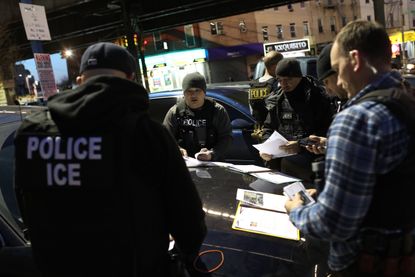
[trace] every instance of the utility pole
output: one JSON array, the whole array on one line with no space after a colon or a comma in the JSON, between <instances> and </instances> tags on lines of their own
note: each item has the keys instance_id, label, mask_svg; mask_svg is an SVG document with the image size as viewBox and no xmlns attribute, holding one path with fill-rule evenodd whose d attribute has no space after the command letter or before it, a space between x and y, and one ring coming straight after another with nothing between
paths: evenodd
<instances>
[{"instance_id":1,"label":"utility pole","mask_svg":"<svg viewBox=\"0 0 415 277\"><path fill-rule=\"evenodd\" d=\"M141 77L141 72L138 61L138 54L137 47L134 42L134 30L131 18L130 10L131 11L129 2L125 0L121 1L122 6L123 18L126 35L128 43L128 48L127 46L128 51L132 54L136 61L136 74L135 79L138 83L143 84L143 81ZM146 86L147 90L149 89L148 82L149 81L145 80L144 85ZM142 47L140 41L138 47Z\"/></svg>"},{"instance_id":2,"label":"utility pole","mask_svg":"<svg viewBox=\"0 0 415 277\"><path fill-rule=\"evenodd\" d=\"M403 68L406 68L407 60L405 48L405 37L404 33L405 33L404 27L405 23L405 19L403 7L403 2L404 1L400 0L400 8L402 20L401 25L402 46L401 48L402 52L402 62Z\"/></svg>"},{"instance_id":3,"label":"utility pole","mask_svg":"<svg viewBox=\"0 0 415 277\"><path fill-rule=\"evenodd\" d=\"M375 21L381 24L385 27L386 26L385 21L385 14L384 10L385 6L384 0L373 0L374 10Z\"/></svg>"}]
</instances>

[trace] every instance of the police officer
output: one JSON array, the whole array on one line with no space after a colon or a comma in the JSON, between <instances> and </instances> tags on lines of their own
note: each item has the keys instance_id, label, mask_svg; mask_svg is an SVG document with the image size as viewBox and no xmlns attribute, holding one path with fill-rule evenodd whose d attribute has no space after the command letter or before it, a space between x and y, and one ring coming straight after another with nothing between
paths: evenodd
<instances>
[{"instance_id":1,"label":"police officer","mask_svg":"<svg viewBox=\"0 0 415 277\"><path fill-rule=\"evenodd\" d=\"M194 156L198 159L203 161L218 160L223 160L227 149L232 141L232 129L230 123L229 117L224 107L210 98L206 97L206 82L204 76L197 72L193 72L185 76L182 83L184 98L179 100L166 114L163 124L176 139L179 145L181 153L185 156Z\"/></svg>"},{"instance_id":2,"label":"police officer","mask_svg":"<svg viewBox=\"0 0 415 277\"><path fill-rule=\"evenodd\" d=\"M268 162L270 167L281 170L289 174L310 182L312 176L311 163L315 156L299 147L299 140L307 137L312 134L321 136L325 135L332 119L332 111L329 97L325 92L312 77L302 75L300 65L298 61L290 57L279 62L276 68L276 75L280 83L281 88L274 94L269 97L266 102L269 113L264 125L266 137L270 136L273 131L277 131L289 141L288 144L280 147L288 153L297 155L271 161L272 156L266 153L260 153L261 158Z\"/></svg>"},{"instance_id":3,"label":"police officer","mask_svg":"<svg viewBox=\"0 0 415 277\"><path fill-rule=\"evenodd\" d=\"M27 118L17 132L16 142L15 186L24 222L27 226L36 262L43 276L170 276L170 264L168 256L169 234L173 237L185 262L190 263L197 254L206 232L201 201L175 142L162 125L151 120L147 113L149 102L147 90L132 81L136 67L134 58L126 49L111 43L97 43L87 48L81 59L80 75L77 79L80 86L74 90L61 93L49 98L47 109Z\"/></svg>"},{"instance_id":4,"label":"police officer","mask_svg":"<svg viewBox=\"0 0 415 277\"><path fill-rule=\"evenodd\" d=\"M264 75L257 80L250 83L249 96L249 102L251 109L252 114L256 121L255 129L252 135L255 139L262 140L262 128L268 112L265 103L265 99L273 92L277 91L278 87L278 82L275 77L275 70L278 63L280 61L283 59L283 55L276 51L272 50L264 56L263 60L265 67L265 71Z\"/></svg>"}]
</instances>

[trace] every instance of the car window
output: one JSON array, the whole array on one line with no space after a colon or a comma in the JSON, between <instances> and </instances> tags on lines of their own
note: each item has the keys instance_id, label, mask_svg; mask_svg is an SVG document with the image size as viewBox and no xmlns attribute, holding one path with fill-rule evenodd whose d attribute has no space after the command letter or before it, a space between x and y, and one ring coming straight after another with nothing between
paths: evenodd
<instances>
[{"instance_id":1,"label":"car window","mask_svg":"<svg viewBox=\"0 0 415 277\"><path fill-rule=\"evenodd\" d=\"M236 119L243 119L249 122L251 120L242 113L233 107L219 100L215 99L215 101L223 106L226 110L230 119L230 121L232 121Z\"/></svg>"},{"instance_id":2,"label":"car window","mask_svg":"<svg viewBox=\"0 0 415 277\"><path fill-rule=\"evenodd\" d=\"M177 101L177 97L169 97L171 98L167 98L151 99L150 102L149 109L149 113L150 117L158 122L162 123L167 112L171 107L175 105Z\"/></svg>"}]
</instances>

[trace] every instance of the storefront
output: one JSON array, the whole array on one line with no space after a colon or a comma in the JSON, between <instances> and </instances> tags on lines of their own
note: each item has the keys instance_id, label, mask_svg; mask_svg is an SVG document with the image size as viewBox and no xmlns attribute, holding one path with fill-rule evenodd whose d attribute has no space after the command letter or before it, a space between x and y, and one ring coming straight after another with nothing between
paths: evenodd
<instances>
[{"instance_id":1,"label":"storefront","mask_svg":"<svg viewBox=\"0 0 415 277\"><path fill-rule=\"evenodd\" d=\"M145 59L149 84L150 88L150 92L163 91L177 89L181 89L181 84L183 79L186 74L196 71L204 75L208 81L209 79L206 60L207 56L205 49L195 49L191 50L179 51L161 55L147 56ZM142 68L140 60L140 67Z\"/></svg>"},{"instance_id":2,"label":"storefront","mask_svg":"<svg viewBox=\"0 0 415 277\"><path fill-rule=\"evenodd\" d=\"M407 59L411 59L415 57L414 45L415 41L415 31L405 31L404 34L404 47L402 44L402 32L396 32L389 35L389 38L391 42L392 46L392 58L396 58L400 56L402 59L402 51L404 48Z\"/></svg>"}]
</instances>

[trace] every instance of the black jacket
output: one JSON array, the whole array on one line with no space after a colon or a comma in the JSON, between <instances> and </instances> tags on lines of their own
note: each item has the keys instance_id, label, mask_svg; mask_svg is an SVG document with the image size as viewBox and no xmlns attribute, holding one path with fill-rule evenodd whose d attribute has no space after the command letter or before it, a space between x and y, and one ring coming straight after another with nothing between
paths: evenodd
<instances>
[{"instance_id":1,"label":"black jacket","mask_svg":"<svg viewBox=\"0 0 415 277\"><path fill-rule=\"evenodd\" d=\"M73 91L63 92L49 99L48 110L27 118L16 134L16 190L25 223L28 227L36 263L46 276L168 276L167 252L170 234L175 238L177 246L186 259L191 260L197 253L206 233L201 201L176 144L164 127L150 119L147 114L149 100L145 89L133 82L116 77L98 76L91 79ZM87 156L82 160L75 159L76 151L65 146L61 152L71 151L72 159L58 159L56 154L47 160L34 150L32 159L28 158L28 136L43 139L47 136L62 136L62 145L69 145L69 138L82 138L84 143L92 138L102 138L102 144L92 148L82 147L77 150ZM45 163L57 168L59 163L65 169L58 172L57 176L45 177ZM70 163L78 165L79 171L65 179ZM56 180L68 180L70 178L79 180L78 186L67 185L64 181L59 185L55 184Z\"/></svg>"},{"instance_id":2,"label":"black jacket","mask_svg":"<svg viewBox=\"0 0 415 277\"><path fill-rule=\"evenodd\" d=\"M176 140L182 148L186 149L189 156L194 156L195 153L199 152L201 148L207 148L213 151L213 155L212 160L216 161L225 159L227 150L232 142L232 128L229 117L224 107L210 98L206 97L204 105L198 110L191 110L185 103L185 99L180 99L176 105L169 109L164 119L163 124ZM179 122L185 119L196 121L203 119L207 121L208 138L205 140L209 143L203 147L194 143L190 144L188 140L183 139L183 133L195 127L186 128Z\"/></svg>"},{"instance_id":3,"label":"black jacket","mask_svg":"<svg viewBox=\"0 0 415 277\"><path fill-rule=\"evenodd\" d=\"M268 115L264 125L265 134L264 138L267 139L272 134L274 130L278 130L281 120L281 104L285 97L287 98L290 105L293 109L300 119L300 124L305 132L304 138L313 134L319 136L326 136L327 131L332 121L333 113L330 100L323 88L319 86L311 77L305 76L301 81L295 90L287 93L284 93L281 88L274 94L269 97L266 101L268 111Z\"/></svg>"}]
</instances>

